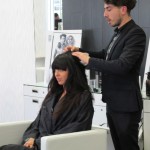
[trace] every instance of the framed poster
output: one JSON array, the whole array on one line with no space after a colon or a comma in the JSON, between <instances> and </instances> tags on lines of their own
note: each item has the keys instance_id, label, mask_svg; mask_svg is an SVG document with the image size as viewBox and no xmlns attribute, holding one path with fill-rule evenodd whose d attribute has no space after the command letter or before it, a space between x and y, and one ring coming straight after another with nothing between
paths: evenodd
<instances>
[{"instance_id":1,"label":"framed poster","mask_svg":"<svg viewBox=\"0 0 150 150\"><path fill-rule=\"evenodd\" d=\"M47 36L48 38L46 45L46 53L45 64L45 68L44 83L47 84L49 83L52 73L51 67L52 63L56 56L62 53L63 53L63 50L66 46L70 45L74 46L79 47L81 46L82 30L57 30L53 31L50 31Z\"/></svg>"}]
</instances>

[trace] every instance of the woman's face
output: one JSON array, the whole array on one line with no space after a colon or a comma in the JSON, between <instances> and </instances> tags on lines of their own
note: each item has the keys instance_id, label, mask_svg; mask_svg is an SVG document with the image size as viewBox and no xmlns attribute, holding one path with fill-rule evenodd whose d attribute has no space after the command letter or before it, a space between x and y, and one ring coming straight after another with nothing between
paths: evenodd
<instances>
[{"instance_id":1,"label":"woman's face","mask_svg":"<svg viewBox=\"0 0 150 150\"><path fill-rule=\"evenodd\" d=\"M60 40L61 45L62 44L65 43L66 39L65 35L64 37L63 35Z\"/></svg>"},{"instance_id":2,"label":"woman's face","mask_svg":"<svg viewBox=\"0 0 150 150\"><path fill-rule=\"evenodd\" d=\"M68 74L69 74L68 70L55 69L54 74L57 81L59 85L64 85L65 84L67 79L68 79Z\"/></svg>"},{"instance_id":3,"label":"woman's face","mask_svg":"<svg viewBox=\"0 0 150 150\"><path fill-rule=\"evenodd\" d=\"M73 37L71 36L69 36L67 42L69 43L67 44L72 44L73 42Z\"/></svg>"}]
</instances>

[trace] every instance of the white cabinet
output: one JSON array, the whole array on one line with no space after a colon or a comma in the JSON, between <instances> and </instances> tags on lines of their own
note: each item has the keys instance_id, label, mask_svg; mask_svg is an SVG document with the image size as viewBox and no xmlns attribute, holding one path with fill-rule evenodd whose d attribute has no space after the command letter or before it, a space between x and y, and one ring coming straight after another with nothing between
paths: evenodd
<instances>
[{"instance_id":1,"label":"white cabinet","mask_svg":"<svg viewBox=\"0 0 150 150\"><path fill-rule=\"evenodd\" d=\"M24 119L27 120L31 120L35 119L38 114L39 110L43 100L43 98L32 97L28 96L24 96L24 101L25 105L24 108L25 112Z\"/></svg>"},{"instance_id":2,"label":"white cabinet","mask_svg":"<svg viewBox=\"0 0 150 150\"><path fill-rule=\"evenodd\" d=\"M102 102L101 98L102 100L102 95L97 93L93 93L94 100L93 103L94 107L94 111L93 122L91 122L95 125L103 126L107 126L106 110L106 104Z\"/></svg>"},{"instance_id":3,"label":"white cabinet","mask_svg":"<svg viewBox=\"0 0 150 150\"><path fill-rule=\"evenodd\" d=\"M47 86L42 85L44 84L28 85L24 84L24 119L27 120L34 120L38 113L42 103L48 91L48 90ZM93 100L94 110L93 123L94 125L107 126L106 111L106 104L101 101L101 94L93 93L94 101Z\"/></svg>"},{"instance_id":4,"label":"white cabinet","mask_svg":"<svg viewBox=\"0 0 150 150\"><path fill-rule=\"evenodd\" d=\"M48 91L48 90L47 86L42 85L44 84L28 85L24 84L24 119L27 120L34 120L38 113L42 103ZM94 110L93 123L94 125L107 126L106 111L106 104L101 101L101 94L93 93L94 101L93 100Z\"/></svg>"},{"instance_id":5,"label":"white cabinet","mask_svg":"<svg viewBox=\"0 0 150 150\"><path fill-rule=\"evenodd\" d=\"M45 85L45 88L44 86L34 85L24 85L24 119L27 120L34 120L36 117L38 113L42 103L47 93L48 89Z\"/></svg>"},{"instance_id":6,"label":"white cabinet","mask_svg":"<svg viewBox=\"0 0 150 150\"><path fill-rule=\"evenodd\" d=\"M150 99L145 99L144 102L144 150L149 150L150 148Z\"/></svg>"},{"instance_id":7,"label":"white cabinet","mask_svg":"<svg viewBox=\"0 0 150 150\"><path fill-rule=\"evenodd\" d=\"M102 100L102 94L97 93L93 93L94 101L93 100L94 112L93 120L92 124L95 125L106 127L108 126L107 122L106 111L106 103L103 103ZM107 139L107 150L114 150L114 146L113 145L111 136L109 131L108 130Z\"/></svg>"},{"instance_id":8,"label":"white cabinet","mask_svg":"<svg viewBox=\"0 0 150 150\"><path fill-rule=\"evenodd\" d=\"M102 106L94 106L94 111L93 124L96 125L103 126L107 126L106 111L106 107Z\"/></svg>"}]
</instances>

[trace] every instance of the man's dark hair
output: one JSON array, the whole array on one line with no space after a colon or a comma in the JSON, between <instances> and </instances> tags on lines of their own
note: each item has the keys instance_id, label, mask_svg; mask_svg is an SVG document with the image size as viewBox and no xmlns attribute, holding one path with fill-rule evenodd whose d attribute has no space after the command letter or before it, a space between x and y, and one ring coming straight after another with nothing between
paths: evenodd
<instances>
[{"instance_id":1,"label":"man's dark hair","mask_svg":"<svg viewBox=\"0 0 150 150\"><path fill-rule=\"evenodd\" d=\"M56 13L54 13L54 17L58 17L59 15Z\"/></svg>"},{"instance_id":2,"label":"man's dark hair","mask_svg":"<svg viewBox=\"0 0 150 150\"><path fill-rule=\"evenodd\" d=\"M130 12L135 6L137 1L135 0L104 0L104 3L108 4L112 4L118 7L122 6L126 6L128 10L129 15L130 13Z\"/></svg>"}]
</instances>

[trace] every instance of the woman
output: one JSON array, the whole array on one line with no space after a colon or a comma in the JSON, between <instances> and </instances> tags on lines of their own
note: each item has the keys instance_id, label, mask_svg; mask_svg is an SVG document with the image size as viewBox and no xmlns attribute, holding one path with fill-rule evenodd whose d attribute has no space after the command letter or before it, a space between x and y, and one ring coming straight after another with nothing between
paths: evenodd
<instances>
[{"instance_id":1,"label":"woman","mask_svg":"<svg viewBox=\"0 0 150 150\"><path fill-rule=\"evenodd\" d=\"M40 150L40 143L41 137L45 136L58 134L65 133L81 131L86 130L90 130L91 128L93 113L94 112L92 102L92 96L89 88L84 70L84 66L80 62L77 57L72 56L70 52L66 52L61 54L56 57L52 64L53 76L49 84L49 91L42 105L39 113L37 117L26 130L23 136L23 140L22 145L7 145L0 148L0 150L27 150L31 148L34 150Z\"/></svg>"},{"instance_id":2,"label":"woman","mask_svg":"<svg viewBox=\"0 0 150 150\"><path fill-rule=\"evenodd\" d=\"M75 44L75 40L73 36L71 35L69 35L66 40L66 46L74 46Z\"/></svg>"}]
</instances>

